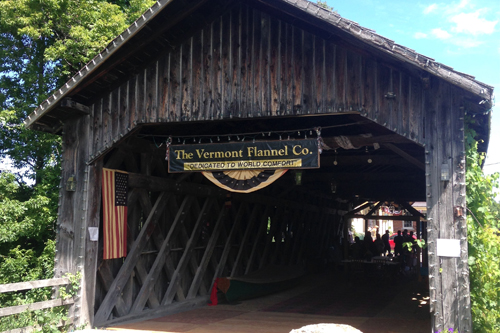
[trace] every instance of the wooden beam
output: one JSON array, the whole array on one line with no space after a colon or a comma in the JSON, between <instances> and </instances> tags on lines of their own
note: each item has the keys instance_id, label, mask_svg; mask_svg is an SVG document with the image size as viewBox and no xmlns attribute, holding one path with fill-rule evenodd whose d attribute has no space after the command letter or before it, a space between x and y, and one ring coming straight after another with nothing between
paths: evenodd
<instances>
[{"instance_id":1,"label":"wooden beam","mask_svg":"<svg viewBox=\"0 0 500 333\"><path fill-rule=\"evenodd\" d=\"M73 304L74 302L73 297L68 299L57 299L39 302L24 305L14 306L4 308L0 308L0 317L12 315L21 313L27 311L27 310L32 311L44 309Z\"/></svg>"},{"instance_id":2,"label":"wooden beam","mask_svg":"<svg viewBox=\"0 0 500 333\"><path fill-rule=\"evenodd\" d=\"M354 136L343 136L351 142L353 146L357 147L361 147L371 145L375 143L383 144L392 143L409 143L413 142L409 140L403 136L395 134L389 134L391 135L369 136L356 135ZM334 149L341 148L334 137L322 137L323 140L330 148Z\"/></svg>"},{"instance_id":3,"label":"wooden beam","mask_svg":"<svg viewBox=\"0 0 500 333\"><path fill-rule=\"evenodd\" d=\"M231 229L226 241L224 247L222 254L212 279L211 284L212 285L216 278L220 276L225 268L226 262L232 247L232 242L237 231L242 223L243 217L246 216L245 213L248 213L248 203L242 203L235 218L234 222ZM240 243L240 249L244 246L243 242ZM233 271L235 266L237 265L233 265Z\"/></svg>"},{"instance_id":4,"label":"wooden beam","mask_svg":"<svg viewBox=\"0 0 500 333\"><path fill-rule=\"evenodd\" d=\"M108 292L105 297L95 315L95 324L98 324L107 321L111 312L125 285L136 264L141 259L141 254L156 227L156 224L165 206L164 201L167 196L166 192L162 192L157 199L153 208L142 228L137 239L132 246L126 258L117 275L113 281Z\"/></svg>"},{"instance_id":5,"label":"wooden beam","mask_svg":"<svg viewBox=\"0 0 500 333\"><path fill-rule=\"evenodd\" d=\"M425 216L420 212L410 205L408 202L404 201L400 202L398 201L397 203L401 204L405 209L413 215L415 216L419 216L425 219Z\"/></svg>"},{"instance_id":6,"label":"wooden beam","mask_svg":"<svg viewBox=\"0 0 500 333\"><path fill-rule=\"evenodd\" d=\"M54 286L59 286L69 284L69 279L65 277L59 278L33 281L16 283L4 284L0 284L0 293L3 293L15 291L19 291L31 289L47 287Z\"/></svg>"},{"instance_id":7,"label":"wooden beam","mask_svg":"<svg viewBox=\"0 0 500 333\"><path fill-rule=\"evenodd\" d=\"M111 263L109 260L105 260L99 269L98 273L101 279L103 289L107 292L111 290L112 282L114 281L114 277L111 271ZM116 313L120 316L124 316L128 313L130 305L127 305L124 301L121 295L116 299L114 306L116 309ZM111 308L111 312L112 310L114 308Z\"/></svg>"},{"instance_id":8,"label":"wooden beam","mask_svg":"<svg viewBox=\"0 0 500 333\"><path fill-rule=\"evenodd\" d=\"M401 149L394 145L390 143L387 143L383 145L388 148L408 161L416 166L421 170L425 170L425 164L416 158L408 154Z\"/></svg>"},{"instance_id":9,"label":"wooden beam","mask_svg":"<svg viewBox=\"0 0 500 333\"><path fill-rule=\"evenodd\" d=\"M211 258L219 236L223 223L225 216L225 207L221 208L218 218L207 245L199 266L192 283L188 293L187 299L192 299L196 297L199 289L208 264ZM225 203L222 204L225 205Z\"/></svg>"},{"instance_id":10,"label":"wooden beam","mask_svg":"<svg viewBox=\"0 0 500 333\"><path fill-rule=\"evenodd\" d=\"M131 312L138 312L142 311L147 300L150 294L153 290L154 284L162 268L169 251L170 247L169 245L174 236L177 231L177 225L183 223L186 217L187 210L189 210L193 202L194 198L191 196L186 196L183 201L178 211L175 219L170 228L160 249L159 250L154 262L149 271L146 281L142 286L131 308Z\"/></svg>"},{"instance_id":11,"label":"wooden beam","mask_svg":"<svg viewBox=\"0 0 500 333\"><path fill-rule=\"evenodd\" d=\"M227 191L219 188L213 185L207 185L183 182L179 182L169 178L149 176L135 173L129 173L129 187L134 188L143 188L153 192L160 192L165 191L173 194L190 195L198 197L226 197ZM286 206L286 205L294 207L299 206L310 211L317 211L320 209L316 206L302 202L287 200L255 193L246 194L240 193L233 193L232 197L239 201L266 204L272 204L276 206Z\"/></svg>"},{"instance_id":12,"label":"wooden beam","mask_svg":"<svg viewBox=\"0 0 500 333\"><path fill-rule=\"evenodd\" d=\"M381 201L380 201L365 215L371 215L381 206L383 202Z\"/></svg>"},{"instance_id":13,"label":"wooden beam","mask_svg":"<svg viewBox=\"0 0 500 333\"><path fill-rule=\"evenodd\" d=\"M352 210L345 214L346 217L350 217L348 216L353 215L360 211L369 207L374 204L372 203L374 202L365 202L360 206Z\"/></svg>"},{"instance_id":14,"label":"wooden beam","mask_svg":"<svg viewBox=\"0 0 500 333\"><path fill-rule=\"evenodd\" d=\"M355 215L350 215L347 217L352 218L372 219L375 220L391 220L396 221L394 220L401 221L421 221L421 217L419 216L385 216L373 215L369 215L353 214Z\"/></svg>"},{"instance_id":15,"label":"wooden beam","mask_svg":"<svg viewBox=\"0 0 500 333\"><path fill-rule=\"evenodd\" d=\"M77 116L81 116L90 114L90 108L87 106L77 102L69 98L65 98L60 101L59 109L63 110L64 112L68 112L72 115Z\"/></svg>"},{"instance_id":16,"label":"wooden beam","mask_svg":"<svg viewBox=\"0 0 500 333\"><path fill-rule=\"evenodd\" d=\"M180 285L180 280L183 276L188 263L193 255L194 254L193 249L195 246L201 233L201 228L210 209L214 202L214 198L207 198L199 214L190 238L186 244L183 254L171 279L168 287L163 298L162 303L164 305L172 303L177 289Z\"/></svg>"},{"instance_id":17,"label":"wooden beam","mask_svg":"<svg viewBox=\"0 0 500 333\"><path fill-rule=\"evenodd\" d=\"M255 205L250 216L243 236L240 242L240 246L238 250L234 264L229 277L234 277L240 265L241 260L246 248L248 245L249 238L254 226L254 223L257 217L258 212L260 207L259 205Z\"/></svg>"},{"instance_id":18,"label":"wooden beam","mask_svg":"<svg viewBox=\"0 0 500 333\"><path fill-rule=\"evenodd\" d=\"M260 243L260 238L266 236L266 231L268 222L268 218L269 211L273 206L268 205L261 216L259 228L257 233L255 236L251 253L250 254L244 274L248 274L251 271L253 262L259 247Z\"/></svg>"}]
</instances>

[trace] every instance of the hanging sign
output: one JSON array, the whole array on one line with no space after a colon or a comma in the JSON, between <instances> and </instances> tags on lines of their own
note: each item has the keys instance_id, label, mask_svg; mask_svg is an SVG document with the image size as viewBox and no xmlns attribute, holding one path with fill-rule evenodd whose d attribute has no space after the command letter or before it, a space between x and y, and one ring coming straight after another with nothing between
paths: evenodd
<instances>
[{"instance_id":1,"label":"hanging sign","mask_svg":"<svg viewBox=\"0 0 500 333\"><path fill-rule=\"evenodd\" d=\"M242 142L215 144L196 144L170 145L169 150L168 160L169 162L169 172L224 171L232 170L269 169L296 169L319 168L319 160L318 141L315 139L306 139L303 140L265 141L249 142Z\"/></svg>"}]
</instances>

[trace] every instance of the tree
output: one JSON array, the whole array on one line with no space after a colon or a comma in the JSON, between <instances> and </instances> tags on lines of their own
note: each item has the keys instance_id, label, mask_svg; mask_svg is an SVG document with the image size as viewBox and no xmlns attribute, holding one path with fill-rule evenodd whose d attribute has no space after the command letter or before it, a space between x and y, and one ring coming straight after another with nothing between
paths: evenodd
<instances>
[{"instance_id":1,"label":"tree","mask_svg":"<svg viewBox=\"0 0 500 333\"><path fill-rule=\"evenodd\" d=\"M467 150L467 169L466 173L467 201L468 212L467 217L467 223L469 256L471 305L474 332L500 332L500 224L499 206L495 199L494 189L499 187L499 174L485 175L481 168L485 156L477 150L478 143L474 139L475 133L471 128L472 120L468 119L468 125L466 146Z\"/></svg>"},{"instance_id":2,"label":"tree","mask_svg":"<svg viewBox=\"0 0 500 333\"><path fill-rule=\"evenodd\" d=\"M44 176L43 171L46 167L58 161L60 140L51 134L25 130L23 123L28 114L54 90L65 82L105 47L107 43L126 28L130 20L140 12L146 9L154 1L148 0L117 1L118 5L112 2L92 0L75 1L71 0L1 0L0 5L0 93L0 158L8 157L19 170L24 170L21 176L31 177L37 185Z\"/></svg>"},{"instance_id":3,"label":"tree","mask_svg":"<svg viewBox=\"0 0 500 333\"><path fill-rule=\"evenodd\" d=\"M51 278L53 273L54 251L60 170L60 138L55 135L27 130L23 123L30 112L89 61L141 14L156 1L152 0L0 0L0 161L5 158L11 161L16 170L15 174L0 172L0 284ZM42 291L1 295L0 303L4 306L40 300L52 291ZM26 320L1 318L0 329L14 328L10 324L26 325Z\"/></svg>"}]
</instances>

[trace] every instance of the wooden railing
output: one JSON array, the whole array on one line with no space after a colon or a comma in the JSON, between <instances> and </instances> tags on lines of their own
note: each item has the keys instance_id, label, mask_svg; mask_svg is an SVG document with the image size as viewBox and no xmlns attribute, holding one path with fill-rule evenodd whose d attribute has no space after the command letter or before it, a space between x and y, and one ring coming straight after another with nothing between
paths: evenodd
<instances>
[{"instance_id":1,"label":"wooden railing","mask_svg":"<svg viewBox=\"0 0 500 333\"><path fill-rule=\"evenodd\" d=\"M30 311L39 310L74 304L74 300L72 297L66 299L60 298L44 301L21 305L2 308L0 308L0 317L3 317L18 314L28 310ZM65 286L69 284L70 282L68 278L64 277L65 278L57 278L44 280L40 280L8 284L0 284L0 294L10 292L14 292L47 287ZM25 328L8 331L11 332L28 332L33 330L33 327L25 327ZM64 324L68 324L67 320ZM61 327L64 323L60 323ZM73 321L70 318L69 321Z\"/></svg>"}]
</instances>

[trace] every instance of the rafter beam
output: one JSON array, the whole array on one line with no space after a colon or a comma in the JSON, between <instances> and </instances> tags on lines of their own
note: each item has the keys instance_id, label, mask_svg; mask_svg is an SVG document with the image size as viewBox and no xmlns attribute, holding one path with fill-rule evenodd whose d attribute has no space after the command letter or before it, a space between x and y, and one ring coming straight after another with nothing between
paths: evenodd
<instances>
[{"instance_id":1,"label":"rafter beam","mask_svg":"<svg viewBox=\"0 0 500 333\"><path fill-rule=\"evenodd\" d=\"M387 143L383 145L405 159L416 166L422 170L425 170L425 164L420 161L402 150L391 143Z\"/></svg>"}]
</instances>

